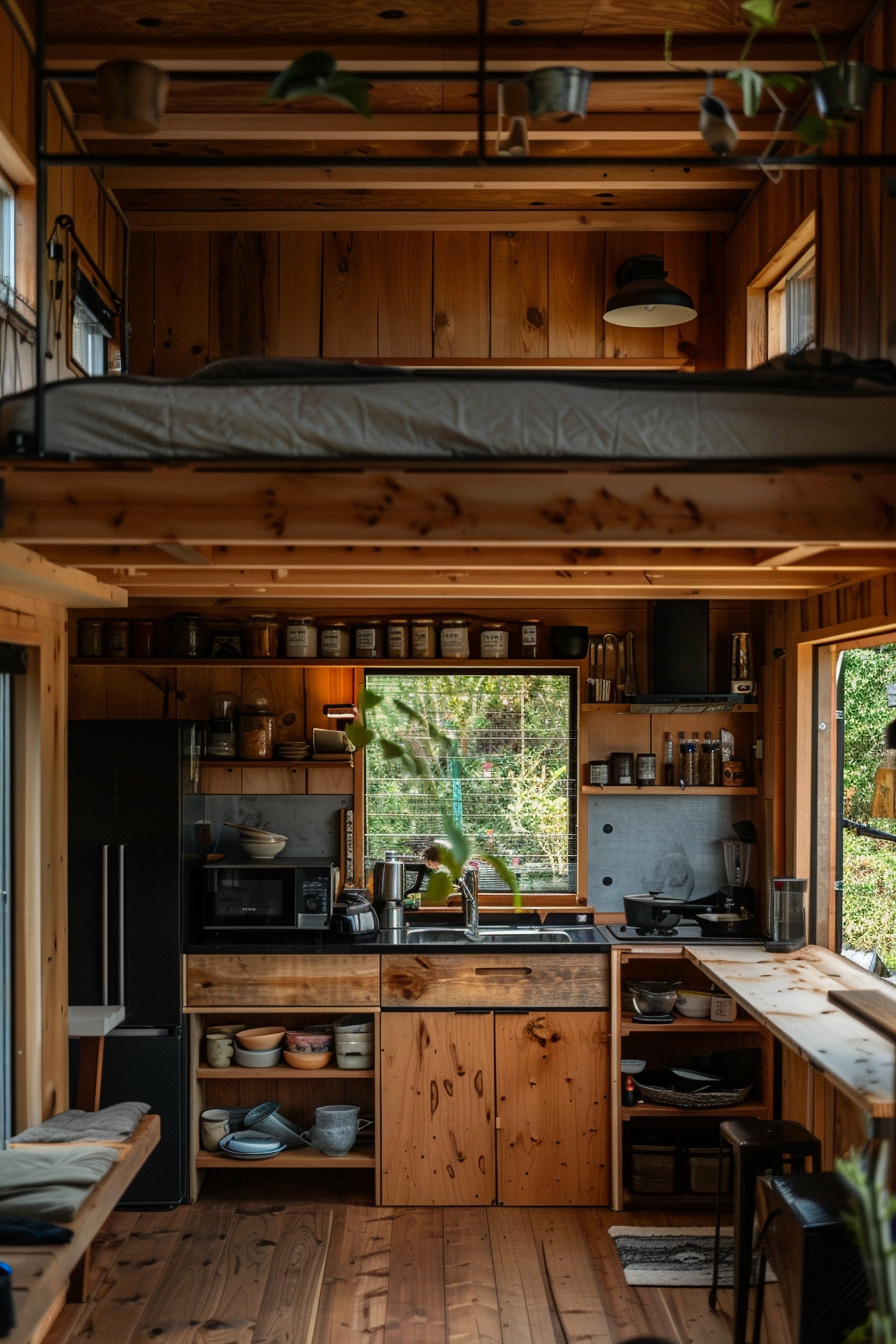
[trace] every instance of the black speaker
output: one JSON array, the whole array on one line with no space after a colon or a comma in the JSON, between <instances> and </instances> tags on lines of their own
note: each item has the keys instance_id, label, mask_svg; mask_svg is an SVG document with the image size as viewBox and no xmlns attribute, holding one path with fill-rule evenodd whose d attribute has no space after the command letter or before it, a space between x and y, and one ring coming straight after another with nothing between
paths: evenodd
<instances>
[{"instance_id":1,"label":"black speaker","mask_svg":"<svg viewBox=\"0 0 896 1344\"><path fill-rule=\"evenodd\" d=\"M653 691L657 694L706 694L709 690L709 603L705 600L670 600L656 602L654 609L653 665Z\"/></svg>"}]
</instances>

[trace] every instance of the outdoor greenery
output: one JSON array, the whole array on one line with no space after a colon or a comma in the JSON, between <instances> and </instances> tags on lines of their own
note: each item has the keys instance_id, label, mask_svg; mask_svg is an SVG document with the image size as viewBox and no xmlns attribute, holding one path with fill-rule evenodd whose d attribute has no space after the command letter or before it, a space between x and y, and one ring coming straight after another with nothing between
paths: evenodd
<instances>
[{"instance_id":1,"label":"outdoor greenery","mask_svg":"<svg viewBox=\"0 0 896 1344\"><path fill-rule=\"evenodd\" d=\"M844 716L844 817L896 835L896 821L871 818L875 767L883 761L886 726L896 713L888 707L886 685L896 684L896 643L845 652L842 667ZM844 947L877 952L891 970L896 970L896 844L843 831L843 882L842 939Z\"/></svg>"},{"instance_id":2,"label":"outdoor greenery","mask_svg":"<svg viewBox=\"0 0 896 1344\"><path fill-rule=\"evenodd\" d=\"M374 861L387 849L420 854L432 844L456 853L457 836L464 837L469 852L495 867L480 867L480 886L506 891L508 869L524 892L568 891L576 886L570 832L572 780L570 754L571 679L566 675L465 673L427 674L368 674L366 728L371 735L366 757L366 854Z\"/></svg>"}]
</instances>

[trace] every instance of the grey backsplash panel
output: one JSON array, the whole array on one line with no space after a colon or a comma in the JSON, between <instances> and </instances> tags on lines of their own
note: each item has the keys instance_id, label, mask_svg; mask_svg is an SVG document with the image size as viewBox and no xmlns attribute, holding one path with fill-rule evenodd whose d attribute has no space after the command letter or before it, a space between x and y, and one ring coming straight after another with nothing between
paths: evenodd
<instances>
[{"instance_id":1,"label":"grey backsplash panel","mask_svg":"<svg viewBox=\"0 0 896 1344\"><path fill-rule=\"evenodd\" d=\"M623 895L663 889L666 895L699 899L718 889L726 880L721 839L735 839L732 823L749 817L749 800L741 796L709 795L651 796L649 789L632 789L631 796L591 796L588 801L588 904L600 911L621 911Z\"/></svg>"},{"instance_id":2,"label":"grey backsplash panel","mask_svg":"<svg viewBox=\"0 0 896 1344\"><path fill-rule=\"evenodd\" d=\"M195 821L204 820L211 824L211 838L214 845L225 820L272 830L288 837L288 842L279 857L321 859L338 862L340 812L354 804L351 795L187 795L184 799L185 852L189 853L196 845L191 829ZM234 859L244 858L237 831L224 825L219 849Z\"/></svg>"}]
</instances>

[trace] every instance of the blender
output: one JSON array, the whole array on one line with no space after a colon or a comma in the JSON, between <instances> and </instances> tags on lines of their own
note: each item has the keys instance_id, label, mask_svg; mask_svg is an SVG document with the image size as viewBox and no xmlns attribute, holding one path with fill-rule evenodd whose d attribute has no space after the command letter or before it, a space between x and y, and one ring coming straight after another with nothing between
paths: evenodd
<instances>
[{"instance_id":1,"label":"blender","mask_svg":"<svg viewBox=\"0 0 896 1344\"><path fill-rule=\"evenodd\" d=\"M726 877L726 883L721 892L726 912L744 907L752 914L756 914L756 897L754 888L748 884L755 845L755 839L726 839L722 840Z\"/></svg>"}]
</instances>

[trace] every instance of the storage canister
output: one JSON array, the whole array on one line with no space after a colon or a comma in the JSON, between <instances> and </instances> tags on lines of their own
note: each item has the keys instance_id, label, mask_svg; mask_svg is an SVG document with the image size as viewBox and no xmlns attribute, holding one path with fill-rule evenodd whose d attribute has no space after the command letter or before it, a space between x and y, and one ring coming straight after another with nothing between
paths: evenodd
<instances>
[{"instance_id":1,"label":"storage canister","mask_svg":"<svg viewBox=\"0 0 896 1344\"><path fill-rule=\"evenodd\" d=\"M371 619L357 625L355 629L355 656L360 659L383 657L384 637L383 621L375 619Z\"/></svg>"},{"instance_id":2,"label":"storage canister","mask_svg":"<svg viewBox=\"0 0 896 1344\"><path fill-rule=\"evenodd\" d=\"M409 641L409 624L406 618L392 618L387 621L386 630L386 646L388 656L394 658L404 658L408 657Z\"/></svg>"},{"instance_id":3,"label":"storage canister","mask_svg":"<svg viewBox=\"0 0 896 1344\"><path fill-rule=\"evenodd\" d=\"M154 656L155 650L155 623L151 620L136 620L131 623L130 638L131 656L135 658L149 658Z\"/></svg>"},{"instance_id":4,"label":"storage canister","mask_svg":"<svg viewBox=\"0 0 896 1344\"><path fill-rule=\"evenodd\" d=\"M236 734L234 730L234 721L230 719L210 719L208 723L205 753L207 757L215 759L232 759L236 757Z\"/></svg>"},{"instance_id":5,"label":"storage canister","mask_svg":"<svg viewBox=\"0 0 896 1344\"><path fill-rule=\"evenodd\" d=\"M318 630L313 618L309 617L288 617L285 626L285 656L292 658L312 658L317 656L318 646Z\"/></svg>"},{"instance_id":6,"label":"storage canister","mask_svg":"<svg viewBox=\"0 0 896 1344\"><path fill-rule=\"evenodd\" d=\"M509 632L506 624L502 622L491 622L483 625L480 636L480 656L484 658L505 659L509 657Z\"/></svg>"},{"instance_id":7,"label":"storage canister","mask_svg":"<svg viewBox=\"0 0 896 1344\"><path fill-rule=\"evenodd\" d=\"M432 660L436 655L436 642L435 621L431 618L420 617L411 619L410 628L412 657Z\"/></svg>"},{"instance_id":8,"label":"storage canister","mask_svg":"<svg viewBox=\"0 0 896 1344\"><path fill-rule=\"evenodd\" d=\"M634 760L632 752L612 752L610 758L611 781L614 786L624 786L633 785Z\"/></svg>"},{"instance_id":9,"label":"storage canister","mask_svg":"<svg viewBox=\"0 0 896 1344\"><path fill-rule=\"evenodd\" d=\"M320 656L328 658L348 658L350 654L350 632L346 621L331 620L321 625L319 635L319 646Z\"/></svg>"},{"instance_id":10,"label":"storage canister","mask_svg":"<svg viewBox=\"0 0 896 1344\"><path fill-rule=\"evenodd\" d=\"M104 624L103 620L87 619L81 619L78 623L78 652L80 657L103 657L103 644Z\"/></svg>"},{"instance_id":11,"label":"storage canister","mask_svg":"<svg viewBox=\"0 0 896 1344\"><path fill-rule=\"evenodd\" d=\"M446 658L468 658L470 653L469 642L469 623L466 618L458 617L453 617L444 620L440 633L440 646L442 656Z\"/></svg>"},{"instance_id":12,"label":"storage canister","mask_svg":"<svg viewBox=\"0 0 896 1344\"><path fill-rule=\"evenodd\" d=\"M604 759L589 761L588 768L588 779L589 785L604 786L609 784L610 776L609 762Z\"/></svg>"},{"instance_id":13,"label":"storage canister","mask_svg":"<svg viewBox=\"0 0 896 1344\"><path fill-rule=\"evenodd\" d=\"M534 659L542 656L541 639L542 623L537 617L521 622L521 639L522 657L529 659Z\"/></svg>"},{"instance_id":14,"label":"storage canister","mask_svg":"<svg viewBox=\"0 0 896 1344\"><path fill-rule=\"evenodd\" d=\"M190 658L199 657L201 645L202 619L198 613L181 612L174 615L170 622L170 655L175 658Z\"/></svg>"},{"instance_id":15,"label":"storage canister","mask_svg":"<svg viewBox=\"0 0 896 1344\"><path fill-rule=\"evenodd\" d=\"M130 622L126 620L111 620L106 622L105 631L107 642L107 656L125 658L129 656L130 640Z\"/></svg>"},{"instance_id":16,"label":"storage canister","mask_svg":"<svg viewBox=\"0 0 896 1344\"><path fill-rule=\"evenodd\" d=\"M638 787L654 786L656 782L656 758L655 753L638 753L636 760L636 775Z\"/></svg>"},{"instance_id":17,"label":"storage canister","mask_svg":"<svg viewBox=\"0 0 896 1344\"><path fill-rule=\"evenodd\" d=\"M268 709L266 699L260 698L252 702L248 703L237 716L239 756L245 760L262 760L273 759L274 751L274 739L275 715Z\"/></svg>"},{"instance_id":18,"label":"storage canister","mask_svg":"<svg viewBox=\"0 0 896 1344\"><path fill-rule=\"evenodd\" d=\"M278 650L279 630L277 618L273 613L251 614L244 627L246 656L254 658L276 658Z\"/></svg>"}]
</instances>

